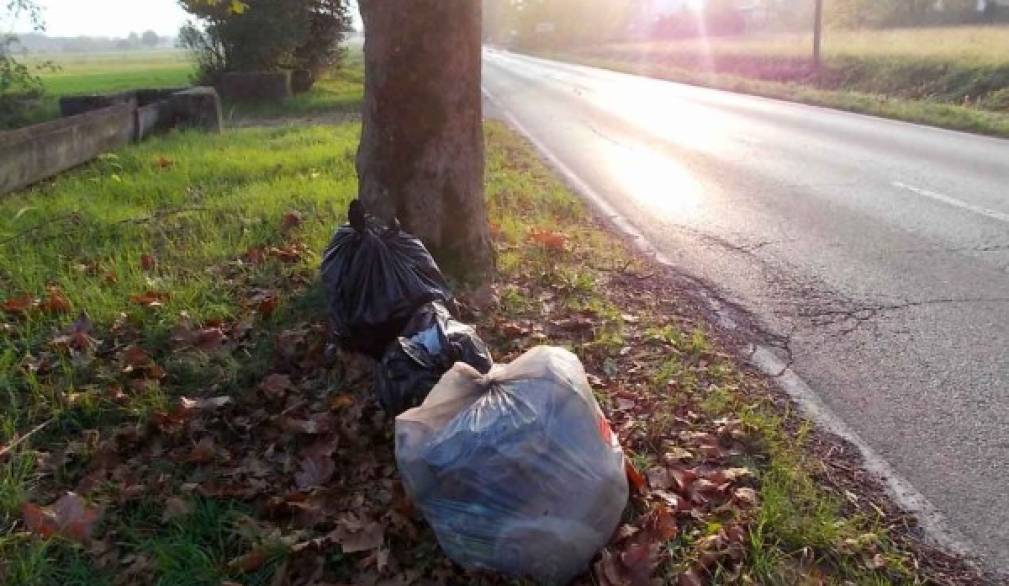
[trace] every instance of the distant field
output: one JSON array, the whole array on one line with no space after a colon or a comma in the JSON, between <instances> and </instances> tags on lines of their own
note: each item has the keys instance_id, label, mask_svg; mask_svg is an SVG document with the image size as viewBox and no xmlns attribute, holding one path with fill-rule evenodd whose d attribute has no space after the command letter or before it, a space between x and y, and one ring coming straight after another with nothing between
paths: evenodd
<instances>
[{"instance_id":1,"label":"distant field","mask_svg":"<svg viewBox=\"0 0 1009 586\"><path fill-rule=\"evenodd\" d=\"M837 57L860 58L906 58L988 65L1009 65L1009 26L989 26L984 27L931 28L857 31L827 30L824 35L823 52L828 59ZM717 54L741 54L753 56L806 57L811 53L812 37L810 33L789 33L735 38L692 39L688 40L604 45L605 50L654 54L697 53L708 49Z\"/></svg>"},{"instance_id":2,"label":"distant field","mask_svg":"<svg viewBox=\"0 0 1009 586\"><path fill-rule=\"evenodd\" d=\"M27 65L35 67L51 61L56 67L55 71L45 68L38 71L47 93L38 105L27 114L29 124L45 121L59 116L58 99L65 95L109 93L133 89L189 86L195 67L187 52L168 50L152 52L139 52L37 55L27 60Z\"/></svg>"},{"instance_id":3,"label":"distant field","mask_svg":"<svg viewBox=\"0 0 1009 586\"><path fill-rule=\"evenodd\" d=\"M1009 136L1009 26L987 26L825 32L822 67L817 71L811 66L811 34L789 34L666 41L604 44L539 52L545 56L654 77L803 102L946 127Z\"/></svg>"},{"instance_id":4,"label":"distant field","mask_svg":"<svg viewBox=\"0 0 1009 586\"><path fill-rule=\"evenodd\" d=\"M59 117L58 99L62 96L80 94L99 94L143 88L157 88L186 86L191 84L195 66L188 54L182 51L145 52L36 56L28 62L32 65L38 65L50 59L59 67L56 71L44 71L41 75L47 93L42 102L30 115L30 124ZM332 75L320 80L310 92L295 97L282 104L224 104L228 124L242 124L244 119L267 119L295 113L305 117L328 115L332 116L356 112L360 104L363 75L363 59L359 44L353 44L344 67Z\"/></svg>"},{"instance_id":5,"label":"distant field","mask_svg":"<svg viewBox=\"0 0 1009 586\"><path fill-rule=\"evenodd\" d=\"M34 63L49 59L60 68L56 71L44 71L41 76L47 91L54 96L84 93L100 93L142 88L184 86L189 84L195 67L188 53L181 51L53 55L33 58Z\"/></svg>"}]
</instances>

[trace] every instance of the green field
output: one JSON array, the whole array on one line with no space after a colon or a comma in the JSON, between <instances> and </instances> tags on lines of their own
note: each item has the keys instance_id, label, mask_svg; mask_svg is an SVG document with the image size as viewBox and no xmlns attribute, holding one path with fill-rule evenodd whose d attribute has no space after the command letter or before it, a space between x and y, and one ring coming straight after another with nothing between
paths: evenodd
<instances>
[{"instance_id":1,"label":"green field","mask_svg":"<svg viewBox=\"0 0 1009 586\"><path fill-rule=\"evenodd\" d=\"M195 67L188 54L182 51L160 51L156 52L141 52L39 56L33 57L28 63L35 68L50 60L57 66L56 71L45 68L39 69L46 93L42 100L28 115L31 124L59 117L58 101L61 96L109 93L136 89L181 87L191 85ZM272 118L297 115L307 117L326 115L332 120L338 115L356 113L360 97L360 89L362 82L362 55L359 47L350 50L343 68L320 79L308 93L296 96L282 104L254 103L224 103L225 123L239 125Z\"/></svg>"},{"instance_id":2,"label":"green field","mask_svg":"<svg viewBox=\"0 0 1009 586\"><path fill-rule=\"evenodd\" d=\"M34 57L30 63L37 64L45 59L57 65L57 71L42 71L41 75L46 91L54 96L111 92L133 89L185 86L190 84L195 67L189 55L182 51L160 51L156 52L136 52L58 55Z\"/></svg>"},{"instance_id":3,"label":"green field","mask_svg":"<svg viewBox=\"0 0 1009 586\"><path fill-rule=\"evenodd\" d=\"M638 43L616 43L551 51L547 56L678 81L798 101L958 129L1009 136L1009 26L850 31L832 30L825 31L822 68L814 71L810 64L812 42L809 34L785 34Z\"/></svg>"},{"instance_id":4,"label":"green field","mask_svg":"<svg viewBox=\"0 0 1009 586\"><path fill-rule=\"evenodd\" d=\"M59 117L58 100L61 96L87 94L110 93L135 89L180 87L190 85L195 68L188 54L182 51L158 51L154 52L140 52L37 55L28 59L26 64L35 69L41 78L46 93L42 99L27 115L29 124ZM46 67L45 63L51 63L56 68Z\"/></svg>"}]
</instances>

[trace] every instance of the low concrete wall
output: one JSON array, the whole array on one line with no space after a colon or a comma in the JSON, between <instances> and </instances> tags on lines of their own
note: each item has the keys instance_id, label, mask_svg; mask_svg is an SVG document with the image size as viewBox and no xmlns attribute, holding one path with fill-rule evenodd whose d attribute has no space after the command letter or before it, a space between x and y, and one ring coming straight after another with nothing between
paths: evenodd
<instances>
[{"instance_id":1,"label":"low concrete wall","mask_svg":"<svg viewBox=\"0 0 1009 586\"><path fill-rule=\"evenodd\" d=\"M130 143L134 136L134 105L121 103L99 110L0 134L0 194L19 189L91 160L101 153L119 148Z\"/></svg>"},{"instance_id":2,"label":"low concrete wall","mask_svg":"<svg viewBox=\"0 0 1009 586\"><path fill-rule=\"evenodd\" d=\"M61 99L61 110L78 113L61 119L8 132L0 132L0 195L23 188L89 161L102 153L123 147L132 141L138 142L151 135L176 127L201 129L218 134L223 129L220 99L212 87L198 87L184 90L144 90L106 96L79 96Z\"/></svg>"},{"instance_id":3,"label":"low concrete wall","mask_svg":"<svg viewBox=\"0 0 1009 586\"><path fill-rule=\"evenodd\" d=\"M291 71L278 71L276 72L236 72L226 73L222 75L217 85L217 90L224 99L239 101L259 100L264 101L282 101L292 96Z\"/></svg>"}]
</instances>

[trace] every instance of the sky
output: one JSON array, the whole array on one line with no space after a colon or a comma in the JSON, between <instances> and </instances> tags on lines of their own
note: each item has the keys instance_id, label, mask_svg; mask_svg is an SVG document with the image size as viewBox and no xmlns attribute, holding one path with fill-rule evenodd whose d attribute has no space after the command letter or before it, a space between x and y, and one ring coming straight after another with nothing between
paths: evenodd
<instances>
[{"instance_id":1,"label":"sky","mask_svg":"<svg viewBox=\"0 0 1009 586\"><path fill-rule=\"evenodd\" d=\"M45 10L46 33L51 36L72 36L125 37L131 32L141 33L147 30L153 30L161 36L175 36L181 26L187 19L187 13L178 6L177 0L36 0ZM25 31L29 28L25 22L14 26L14 30Z\"/></svg>"},{"instance_id":2,"label":"sky","mask_svg":"<svg viewBox=\"0 0 1009 586\"><path fill-rule=\"evenodd\" d=\"M51 36L81 36L125 37L131 32L141 33L147 30L153 30L161 36L175 36L181 26L187 19L187 13L180 8L176 0L36 0L45 10L46 33ZM14 28L23 31L29 27L21 25Z\"/></svg>"}]
</instances>

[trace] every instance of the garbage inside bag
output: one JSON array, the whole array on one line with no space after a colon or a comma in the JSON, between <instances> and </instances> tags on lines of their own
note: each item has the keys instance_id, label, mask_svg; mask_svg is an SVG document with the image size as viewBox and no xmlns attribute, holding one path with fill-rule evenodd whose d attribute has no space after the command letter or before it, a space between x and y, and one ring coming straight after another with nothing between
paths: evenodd
<instances>
[{"instance_id":1,"label":"garbage inside bag","mask_svg":"<svg viewBox=\"0 0 1009 586\"><path fill-rule=\"evenodd\" d=\"M450 302L451 293L436 263L419 239L395 226L386 228L367 214L359 201L353 201L349 210L349 223L338 230L325 253L322 265L322 279L326 290L332 322L341 345L345 349L370 355L378 360L386 348L399 334L418 307L431 301Z\"/></svg>"},{"instance_id":2,"label":"garbage inside bag","mask_svg":"<svg viewBox=\"0 0 1009 586\"><path fill-rule=\"evenodd\" d=\"M581 363L573 354L561 348L537 347L508 365L497 365L485 376L461 362L448 371L421 406L396 417L396 459L405 487L434 530L446 555L467 568L492 570L545 583L566 583L585 570L596 552L608 542L619 523L629 495L622 450L594 398Z\"/></svg>"},{"instance_id":3,"label":"garbage inside bag","mask_svg":"<svg viewBox=\"0 0 1009 586\"><path fill-rule=\"evenodd\" d=\"M380 402L387 413L397 415L410 408L420 405L445 372L457 362L464 362L485 375L494 364L489 350L472 327L455 320L445 306L439 302L431 302L421 307L406 326L401 336L388 347L378 367L375 380L376 393Z\"/></svg>"}]
</instances>

